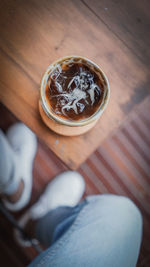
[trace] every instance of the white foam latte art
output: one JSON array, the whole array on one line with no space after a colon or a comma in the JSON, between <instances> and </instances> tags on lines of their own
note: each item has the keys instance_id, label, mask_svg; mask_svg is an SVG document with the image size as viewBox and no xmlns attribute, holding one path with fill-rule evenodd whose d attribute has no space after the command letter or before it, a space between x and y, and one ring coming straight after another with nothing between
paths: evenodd
<instances>
[{"instance_id":1,"label":"white foam latte art","mask_svg":"<svg viewBox=\"0 0 150 267\"><path fill-rule=\"evenodd\" d=\"M67 73L67 76L65 76L65 70L63 69L63 65L57 64L53 70L50 74L50 78L48 81L48 86L50 91L51 99L55 99L55 113L58 114L62 114L67 117L67 113L71 110L77 115L78 115L82 114L86 107L87 106L93 106L95 102L96 96L100 98L101 90L98 85L94 82L94 74L88 70L84 70L86 69L81 65L76 73L72 76ZM53 81L53 86L55 86L55 94L51 93L53 89L52 87L52 83ZM70 63L66 66L70 68L74 65Z\"/></svg>"}]
</instances>

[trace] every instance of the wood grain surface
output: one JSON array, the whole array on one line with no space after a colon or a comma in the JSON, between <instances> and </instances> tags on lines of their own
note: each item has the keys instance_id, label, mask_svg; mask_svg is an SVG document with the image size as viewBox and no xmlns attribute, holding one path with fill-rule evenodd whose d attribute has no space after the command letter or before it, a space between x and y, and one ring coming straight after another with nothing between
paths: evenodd
<instances>
[{"instance_id":1,"label":"wood grain surface","mask_svg":"<svg viewBox=\"0 0 150 267\"><path fill-rule=\"evenodd\" d=\"M92 1L88 0L81 1L88 7L89 7L92 12L115 34L117 38L121 40L138 58L148 66L150 66L150 52L149 48L150 44L150 30L149 32L150 24L150 19L149 14L150 4L149 0L139 1L141 0L125 0L121 1L117 0L103 0L99 1L95 0Z\"/></svg>"},{"instance_id":2,"label":"wood grain surface","mask_svg":"<svg viewBox=\"0 0 150 267\"><path fill-rule=\"evenodd\" d=\"M130 7L129 0L123 16L123 8L119 5L114 7L115 1L110 5L115 12L107 16L103 9L105 5L94 0L91 8L90 1L68 1L62 0L58 1L54 0L50 1L46 0L16 1L5 0L0 2L0 101L22 121L30 127L50 148L69 168L76 169L103 141L107 136L119 126L128 115L149 93L149 69L146 59L149 55L148 38L144 39L140 38L139 27L135 27L132 23L132 12L126 12L127 8ZM107 109L95 127L88 133L79 137L63 137L55 134L44 125L39 115L38 106L39 92L41 77L48 65L59 57L72 54L86 56L98 64L105 72L110 82L111 96L109 104ZM142 23L147 23L147 9L141 7ZM126 35L123 23L127 18L127 24L128 32ZM144 58L142 61L142 51L145 51ZM147 27L145 27L144 35L147 35ZM118 21L114 20L114 16L118 18ZM136 41L136 49L133 49ZM133 5L135 1L130 1ZM143 29L141 25L140 32ZM134 35L131 34L135 31Z\"/></svg>"}]
</instances>

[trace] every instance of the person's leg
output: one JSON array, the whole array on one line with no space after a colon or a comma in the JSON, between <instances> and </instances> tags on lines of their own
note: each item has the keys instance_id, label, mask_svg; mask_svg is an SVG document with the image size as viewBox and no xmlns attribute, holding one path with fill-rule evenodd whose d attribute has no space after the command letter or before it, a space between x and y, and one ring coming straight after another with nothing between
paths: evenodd
<instances>
[{"instance_id":1,"label":"person's leg","mask_svg":"<svg viewBox=\"0 0 150 267\"><path fill-rule=\"evenodd\" d=\"M44 219L40 219L36 227L36 233L38 238L47 245L49 240L49 244L53 243L54 244L32 262L30 266L51 266L55 267L58 266L65 267L69 266L72 267L76 266L97 267L97 266L104 267L104 266L111 267L135 267L137 262L142 236L142 218L139 211L132 201L127 198L111 195L102 195L98 196L88 197L79 207L71 208L66 217L65 214L65 208L62 208L62 212L59 210L55 210L47 214ZM51 222L56 225L53 227L51 226ZM62 215L65 217L61 220ZM49 230L51 233L47 234ZM67 228L67 224L70 226Z\"/></svg>"},{"instance_id":2,"label":"person's leg","mask_svg":"<svg viewBox=\"0 0 150 267\"><path fill-rule=\"evenodd\" d=\"M17 191L17 189L19 185L20 180L19 179L19 172L18 167L16 163L16 156L9 143L6 137L2 131L1 129L0 132L0 193L6 194L10 195Z\"/></svg>"},{"instance_id":3,"label":"person's leg","mask_svg":"<svg viewBox=\"0 0 150 267\"><path fill-rule=\"evenodd\" d=\"M17 211L25 207L28 203L30 199L32 187L32 173L33 161L36 153L37 143L35 135L22 123L16 123L10 127L5 136L1 130L0 133L0 196L4 205L8 209L12 211Z\"/></svg>"},{"instance_id":4,"label":"person's leg","mask_svg":"<svg viewBox=\"0 0 150 267\"><path fill-rule=\"evenodd\" d=\"M49 212L43 217L35 224L34 235L41 243L45 248L47 248L58 240L69 228L73 223L81 210L84 206L86 201L82 202L73 208L71 207L59 207Z\"/></svg>"},{"instance_id":5,"label":"person's leg","mask_svg":"<svg viewBox=\"0 0 150 267\"><path fill-rule=\"evenodd\" d=\"M56 176L47 186L45 190L36 203L25 212L19 220L18 223L25 231L31 238L35 239L35 225L37 229L36 233L40 235L36 237L41 241L45 248L51 244L66 231L73 222L78 214L80 209L83 204L78 206L74 208L72 214L72 207L74 207L78 204L80 200L83 195L85 188L85 183L83 178L78 172L72 171L66 171ZM18 243L24 247L31 246L30 240L25 239L19 231L15 229L15 236ZM61 228L57 227L61 222ZM45 224L47 229L43 229L41 227L45 228ZM39 227L40 231L37 231ZM52 234L55 232L55 235ZM49 214L49 216L46 215Z\"/></svg>"}]
</instances>

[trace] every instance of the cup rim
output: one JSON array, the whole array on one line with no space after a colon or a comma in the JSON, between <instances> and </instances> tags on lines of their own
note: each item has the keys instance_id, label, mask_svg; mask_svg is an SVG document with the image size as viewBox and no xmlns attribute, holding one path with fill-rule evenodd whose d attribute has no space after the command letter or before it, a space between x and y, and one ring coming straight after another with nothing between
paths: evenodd
<instances>
[{"instance_id":1,"label":"cup rim","mask_svg":"<svg viewBox=\"0 0 150 267\"><path fill-rule=\"evenodd\" d=\"M73 127L78 126L83 126L88 124L98 119L105 109L108 103L110 96L110 88L108 79L104 72L103 72L99 66L89 59L85 57L81 56L71 55L72 56L68 56L62 57L58 59L49 65L46 70L42 77L40 89L40 101L43 109L47 116L55 121L60 124ZM48 77L49 77L49 74L53 67L60 62L64 61L72 58L77 58L86 61L94 66L102 75L106 83L106 89L105 87L106 92L105 93L104 98L96 112L89 117L83 120L76 121L70 120L65 119L58 116L50 110L49 106L46 100L45 93L45 89Z\"/></svg>"}]
</instances>

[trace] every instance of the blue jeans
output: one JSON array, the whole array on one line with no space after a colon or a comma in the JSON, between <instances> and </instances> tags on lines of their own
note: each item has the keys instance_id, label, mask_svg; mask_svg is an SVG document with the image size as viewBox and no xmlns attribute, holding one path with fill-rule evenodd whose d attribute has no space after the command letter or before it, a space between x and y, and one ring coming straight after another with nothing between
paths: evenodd
<instances>
[{"instance_id":1,"label":"blue jeans","mask_svg":"<svg viewBox=\"0 0 150 267\"><path fill-rule=\"evenodd\" d=\"M82 203L73 208L62 207L50 212L37 223L35 231L36 237L46 246L50 247L40 254L29 266L58 267L121 267L132 267L136 266L139 253L142 236L142 218L138 209L132 201L124 197L112 195L99 195L87 197Z\"/></svg>"}]
</instances>

